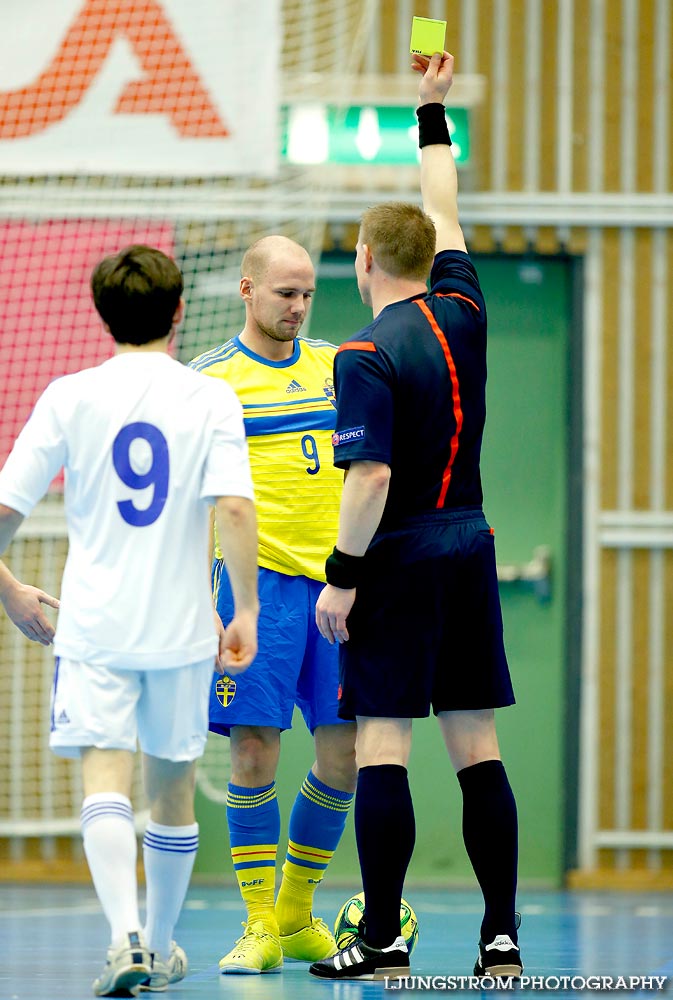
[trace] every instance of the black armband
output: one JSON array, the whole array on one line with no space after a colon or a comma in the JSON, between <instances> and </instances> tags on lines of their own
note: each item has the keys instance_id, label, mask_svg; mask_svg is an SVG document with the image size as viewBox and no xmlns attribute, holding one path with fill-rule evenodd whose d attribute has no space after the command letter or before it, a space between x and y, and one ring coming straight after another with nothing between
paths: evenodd
<instances>
[{"instance_id":1,"label":"black armband","mask_svg":"<svg viewBox=\"0 0 673 1000\"><path fill-rule=\"evenodd\" d=\"M420 150L426 146L438 144L452 145L445 114L445 106L440 103L431 103L420 106L415 110L419 123L418 142Z\"/></svg>"},{"instance_id":2,"label":"black armband","mask_svg":"<svg viewBox=\"0 0 673 1000\"><path fill-rule=\"evenodd\" d=\"M352 589L356 587L359 581L364 557L353 556L342 552L335 546L333 551L327 559L325 565L326 580L328 584L343 589Z\"/></svg>"}]
</instances>

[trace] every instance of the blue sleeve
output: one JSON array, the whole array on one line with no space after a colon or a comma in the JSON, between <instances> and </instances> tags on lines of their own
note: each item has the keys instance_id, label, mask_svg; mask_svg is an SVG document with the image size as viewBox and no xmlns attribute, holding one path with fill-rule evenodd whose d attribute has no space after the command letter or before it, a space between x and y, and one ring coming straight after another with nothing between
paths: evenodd
<instances>
[{"instance_id":1,"label":"blue sleeve","mask_svg":"<svg viewBox=\"0 0 673 1000\"><path fill-rule=\"evenodd\" d=\"M430 282L431 289L430 294L456 294L464 296L473 302L481 312L485 312L484 300L475 268L468 254L462 251L454 250L447 250L439 253L434 259Z\"/></svg>"},{"instance_id":2,"label":"blue sleeve","mask_svg":"<svg viewBox=\"0 0 673 1000\"><path fill-rule=\"evenodd\" d=\"M392 448L393 402L390 371L380 353L372 342L366 342L366 349L348 344L342 345L335 358L335 386L337 415L335 431L332 438L334 447L334 464L339 468L348 468L352 461L375 461L390 465Z\"/></svg>"}]
</instances>

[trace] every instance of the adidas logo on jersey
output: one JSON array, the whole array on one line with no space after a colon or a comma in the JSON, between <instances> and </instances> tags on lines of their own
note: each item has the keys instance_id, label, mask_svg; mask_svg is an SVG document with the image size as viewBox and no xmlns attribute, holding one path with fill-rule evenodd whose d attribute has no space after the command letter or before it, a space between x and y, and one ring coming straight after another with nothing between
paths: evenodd
<instances>
[{"instance_id":1,"label":"adidas logo on jersey","mask_svg":"<svg viewBox=\"0 0 673 1000\"><path fill-rule=\"evenodd\" d=\"M293 379L289 384L286 390L286 393L290 393L305 392L307 391L297 380Z\"/></svg>"},{"instance_id":2,"label":"adidas logo on jersey","mask_svg":"<svg viewBox=\"0 0 673 1000\"><path fill-rule=\"evenodd\" d=\"M66 724L71 722L65 710L62 710L59 715L57 721L60 724Z\"/></svg>"}]
</instances>

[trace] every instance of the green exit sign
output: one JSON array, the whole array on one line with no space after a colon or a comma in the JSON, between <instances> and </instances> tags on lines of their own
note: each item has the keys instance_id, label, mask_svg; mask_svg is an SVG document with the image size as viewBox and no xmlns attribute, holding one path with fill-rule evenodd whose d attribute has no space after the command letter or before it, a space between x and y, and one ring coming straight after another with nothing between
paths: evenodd
<instances>
[{"instance_id":1,"label":"green exit sign","mask_svg":"<svg viewBox=\"0 0 673 1000\"><path fill-rule=\"evenodd\" d=\"M322 104L298 104L282 108L283 159L296 164L316 164L331 163L344 164L411 165L419 162L417 117L414 109L407 106L354 106L346 109ZM469 162L470 151L469 132L469 114L467 108L447 108L446 116L453 145L452 149L457 166L466 166Z\"/></svg>"}]
</instances>

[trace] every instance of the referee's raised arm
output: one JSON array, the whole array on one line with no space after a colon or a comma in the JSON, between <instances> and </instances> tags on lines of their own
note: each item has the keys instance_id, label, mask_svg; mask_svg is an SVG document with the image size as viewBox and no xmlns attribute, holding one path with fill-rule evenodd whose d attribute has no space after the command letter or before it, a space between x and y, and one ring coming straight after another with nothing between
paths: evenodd
<instances>
[{"instance_id":1,"label":"referee's raised arm","mask_svg":"<svg viewBox=\"0 0 673 1000\"><path fill-rule=\"evenodd\" d=\"M466 246L458 217L457 192L457 172L454 158L451 152L451 142L445 117L444 100L453 80L454 57L446 51L441 54L436 53L429 59L424 56L416 55L412 64L414 70L423 74L419 89L419 106L416 113L419 121L419 145L421 149L421 190L424 210L433 220L437 232L436 253L448 249L465 250Z\"/></svg>"}]
</instances>

